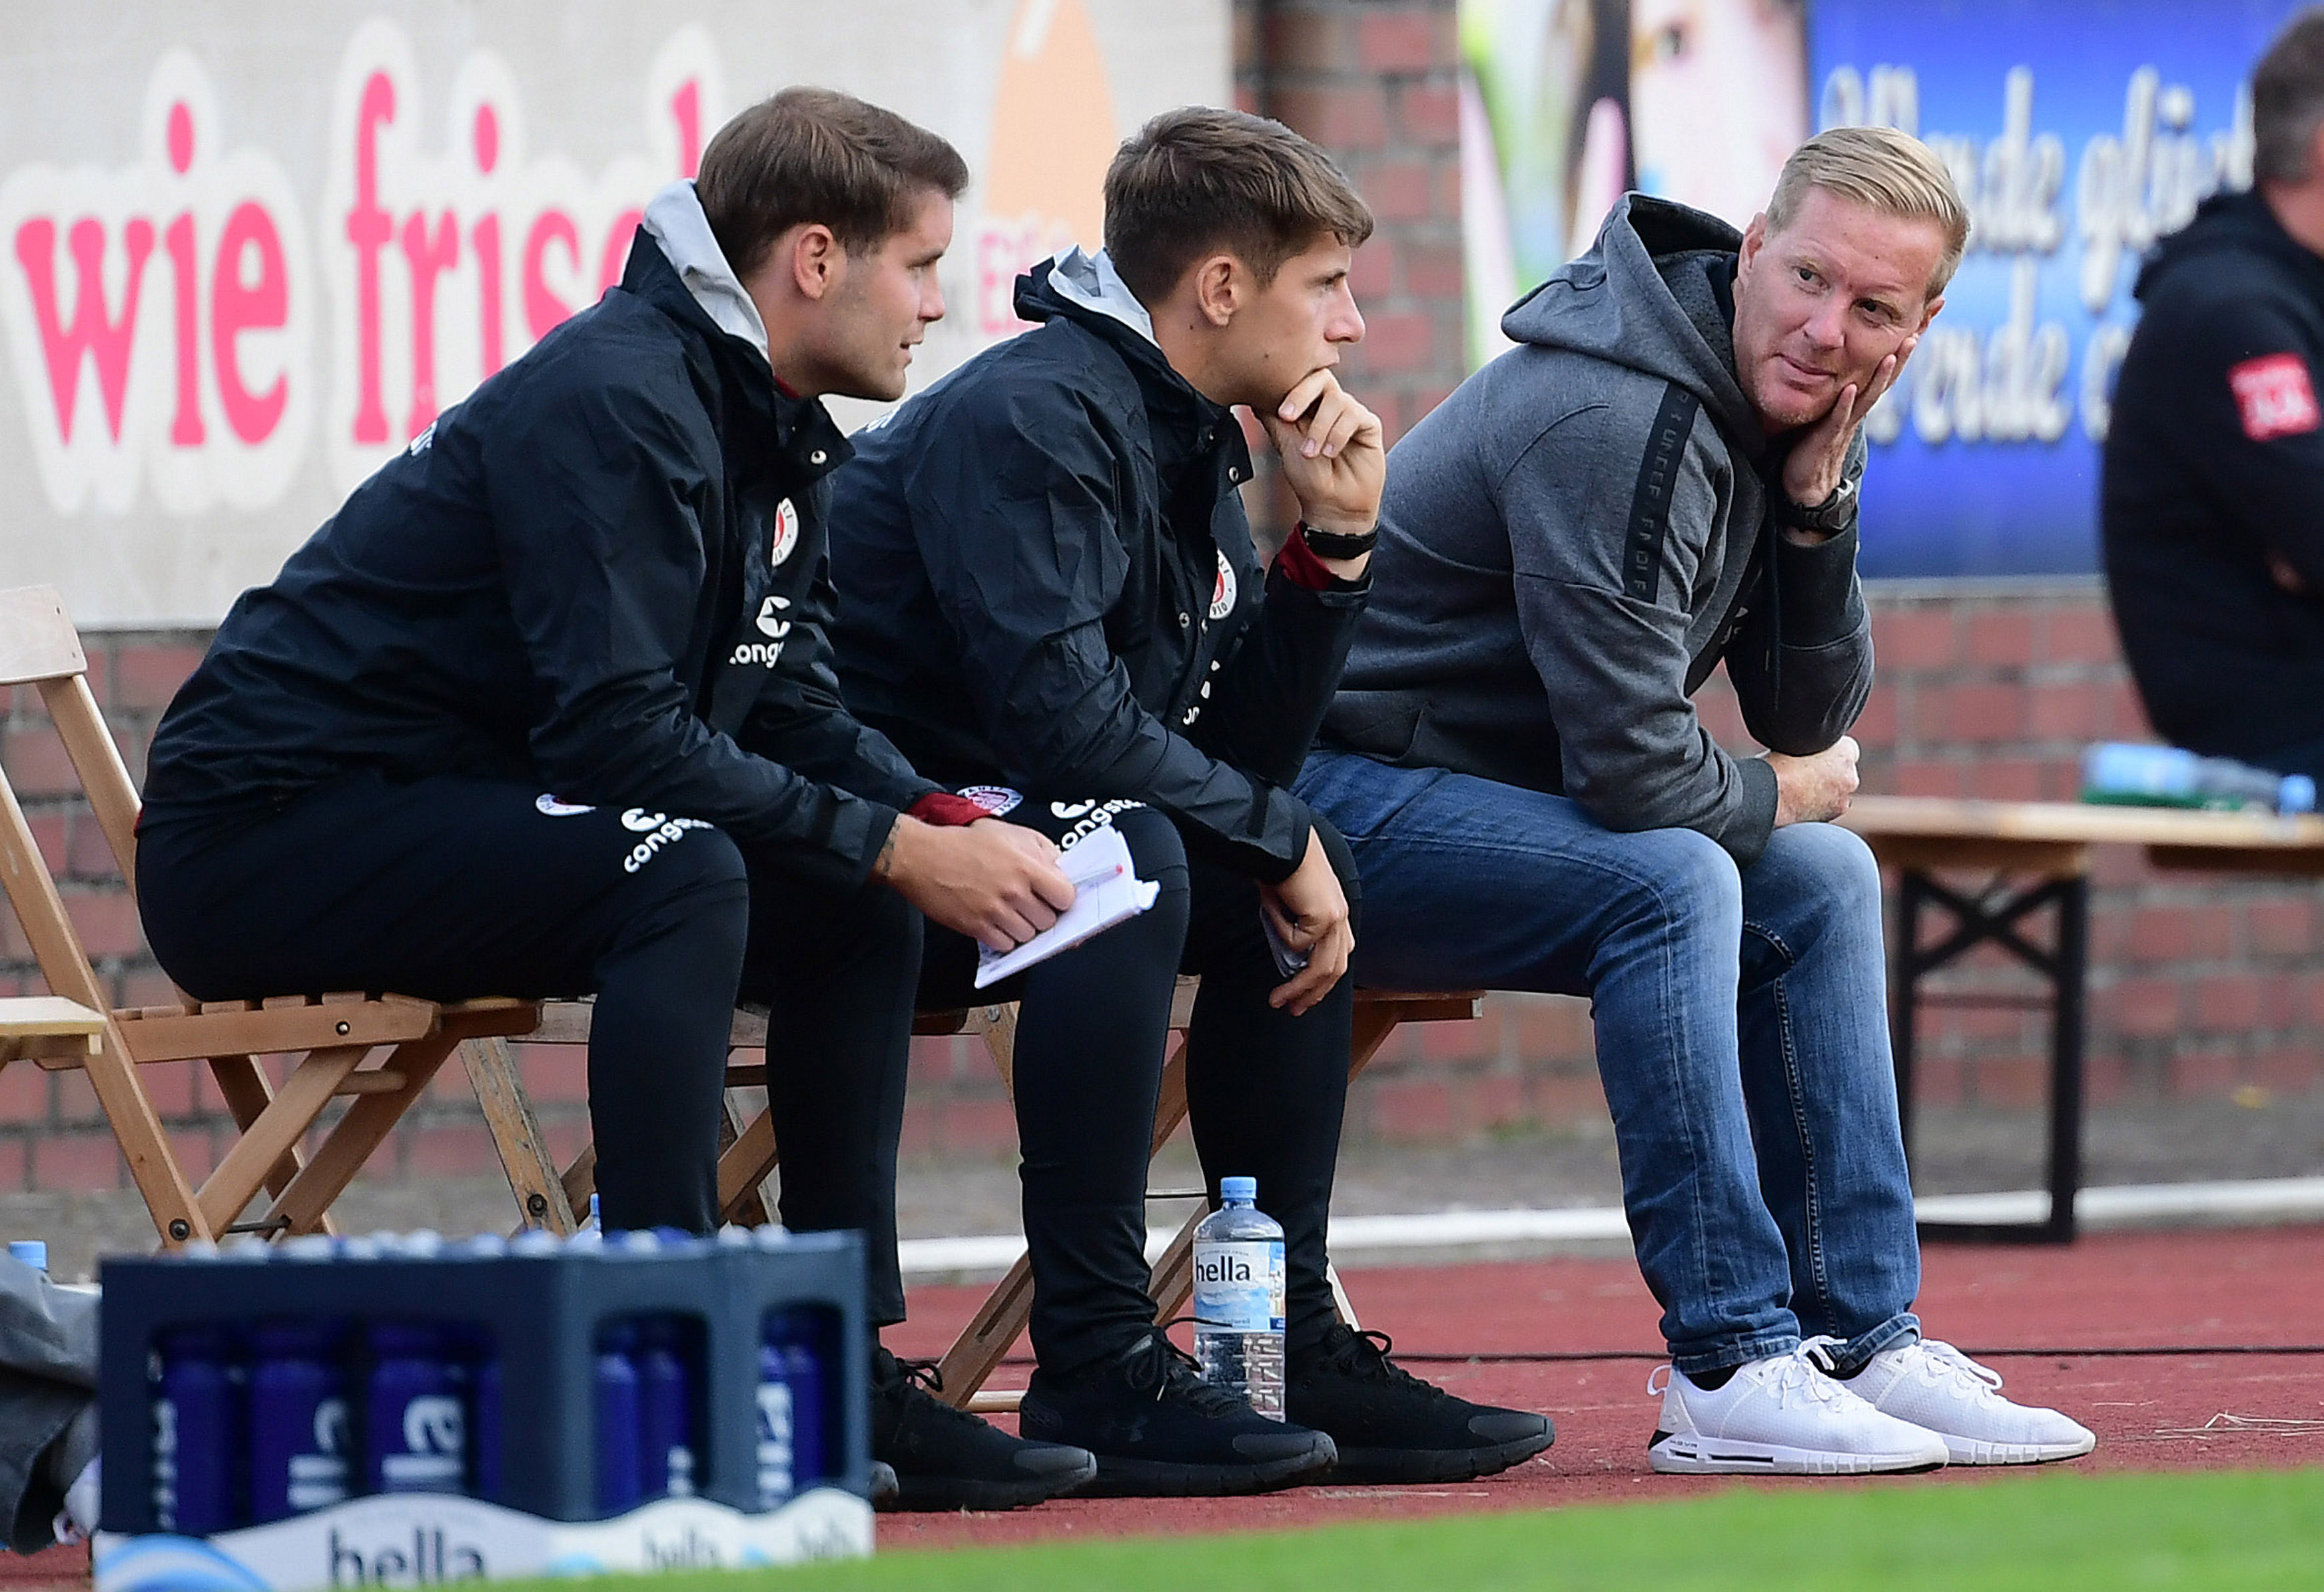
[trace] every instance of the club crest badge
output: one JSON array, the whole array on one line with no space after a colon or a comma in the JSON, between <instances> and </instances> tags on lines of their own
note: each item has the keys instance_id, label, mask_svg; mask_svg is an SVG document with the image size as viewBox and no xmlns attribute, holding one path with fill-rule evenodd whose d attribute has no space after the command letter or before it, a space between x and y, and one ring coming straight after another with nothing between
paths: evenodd
<instances>
[{"instance_id":1,"label":"club crest badge","mask_svg":"<svg viewBox=\"0 0 2324 1592\"><path fill-rule=\"evenodd\" d=\"M1213 621L1222 620L1233 611L1238 597L1238 586L1234 570L1223 550L1217 553L1217 577L1208 612L1209 618Z\"/></svg>"},{"instance_id":2,"label":"club crest badge","mask_svg":"<svg viewBox=\"0 0 2324 1592\"><path fill-rule=\"evenodd\" d=\"M993 816L1004 815L1019 805L1023 799L1022 794L1010 787L981 785L961 787L956 794Z\"/></svg>"},{"instance_id":3,"label":"club crest badge","mask_svg":"<svg viewBox=\"0 0 2324 1592\"><path fill-rule=\"evenodd\" d=\"M786 497L777 505L773 536L770 549L770 563L778 567L784 564L795 550L798 540L800 525L798 514L792 499Z\"/></svg>"}]
</instances>

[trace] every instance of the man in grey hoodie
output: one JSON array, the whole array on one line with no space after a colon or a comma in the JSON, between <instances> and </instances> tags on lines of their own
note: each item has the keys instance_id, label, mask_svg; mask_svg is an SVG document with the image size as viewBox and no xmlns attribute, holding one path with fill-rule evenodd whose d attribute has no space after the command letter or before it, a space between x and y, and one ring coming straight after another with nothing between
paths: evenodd
<instances>
[{"instance_id":1,"label":"man in grey hoodie","mask_svg":"<svg viewBox=\"0 0 2324 1592\"><path fill-rule=\"evenodd\" d=\"M2066 1417L2000 1400L1997 1377L1919 1331L1917 1246L1886 1032L1878 873L1863 842L1832 824L1857 783L1852 724L1870 686L1870 631L1854 567L1861 419L1909 356L1964 248L1969 218L1942 164L1919 142L1882 129L1834 129L1795 151L1765 213L1741 235L1711 216L1635 194L1616 207L1591 248L1503 318L1517 347L1473 375L1391 454L1370 606L1299 795L1342 830L1357 855L1367 906L1357 975L1382 987L1489 987L1589 995L1636 1246L1673 1357L1650 1462L1664 1471L1827 1474L2061 1459L2089 1451L2091 1434ZM1764 757L1733 758L1703 730L1690 697L1722 660Z\"/></svg>"}]
</instances>

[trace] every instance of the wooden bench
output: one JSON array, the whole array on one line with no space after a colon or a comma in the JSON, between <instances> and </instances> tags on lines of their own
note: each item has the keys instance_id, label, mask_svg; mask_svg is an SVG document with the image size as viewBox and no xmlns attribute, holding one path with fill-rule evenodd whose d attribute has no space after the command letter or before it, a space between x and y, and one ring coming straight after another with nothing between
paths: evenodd
<instances>
[{"instance_id":1,"label":"wooden bench","mask_svg":"<svg viewBox=\"0 0 2324 1592\"><path fill-rule=\"evenodd\" d=\"M471 1074L517 1198L530 1224L569 1233L594 1182L594 1149L586 1149L565 1169L555 1167L502 1039L486 1039L466 1046L480 1066ZM989 1412L1016 1409L1017 1391L985 1391L984 1384L1025 1329L1033 1296L1029 1261L1021 1256L941 1359L943 1395L955 1404ZM717 1181L722 1219L749 1223L767 1220L775 1202L767 1181L779 1161L770 1113L745 1119L731 1094ZM1406 993L1362 990L1357 994L1350 1061L1351 1077L1361 1072L1400 1023L1474 1017L1481 1007L1479 993ZM1177 1036L1166 1061L1151 1141L1157 1153L1186 1118L1185 1037L1197 981L1181 978L1174 999L1170 1027ZM916 1034L973 1034L983 1039L1005 1083L1013 1089L1014 1005L996 1005L918 1016ZM1213 1207L1199 1198L1151 1272L1148 1284L1161 1322L1178 1315L1190 1295L1193 1229ZM769 1025L764 1014L739 1011L732 1032L728 1089L764 1085ZM538 1028L525 1037L531 1043L586 1044L591 1008L585 1002L545 1002ZM1343 1294L1340 1294L1342 1314L1353 1318Z\"/></svg>"},{"instance_id":2,"label":"wooden bench","mask_svg":"<svg viewBox=\"0 0 2324 1592\"><path fill-rule=\"evenodd\" d=\"M2080 1183L2087 1002L2089 880L2092 853L2100 845L2135 845L2159 868L2324 878L2324 818L2060 803L1859 796L1840 823L1867 839L1879 860L1900 874L1890 961L1894 1052L1900 1109L1908 1152L1912 1141L1917 1018L1923 1006L1997 1004L1996 996L1926 990L1923 980L1982 944L1996 944L2047 983L2051 1033L2046 1176L2051 1211L2036 1223L1923 1223L1926 1236L2064 1243L2072 1240ZM1967 892L1949 887L1938 874L1987 872L1988 882ZM2047 911L2051 925L2046 944L2027 936L2028 925ZM1927 916L1950 925L1924 945L1922 928Z\"/></svg>"}]
</instances>

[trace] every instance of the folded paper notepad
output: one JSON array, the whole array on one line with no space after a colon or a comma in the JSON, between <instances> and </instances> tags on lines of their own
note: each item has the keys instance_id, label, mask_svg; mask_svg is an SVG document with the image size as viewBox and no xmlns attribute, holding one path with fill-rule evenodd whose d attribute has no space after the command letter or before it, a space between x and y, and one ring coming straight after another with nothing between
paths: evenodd
<instances>
[{"instance_id":1,"label":"folded paper notepad","mask_svg":"<svg viewBox=\"0 0 2324 1592\"><path fill-rule=\"evenodd\" d=\"M1153 906L1159 885L1136 878L1128 847L1117 830L1108 824L1059 853L1059 867L1076 889L1074 900L1053 925L1006 953L982 947L973 985L980 989L1071 948L1094 935Z\"/></svg>"}]
</instances>

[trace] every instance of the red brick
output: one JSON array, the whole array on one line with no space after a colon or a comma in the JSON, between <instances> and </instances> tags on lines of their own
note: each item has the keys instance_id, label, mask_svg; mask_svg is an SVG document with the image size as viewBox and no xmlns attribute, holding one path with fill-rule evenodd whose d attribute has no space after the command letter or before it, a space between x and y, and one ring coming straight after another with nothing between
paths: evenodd
<instances>
[{"instance_id":1,"label":"red brick","mask_svg":"<svg viewBox=\"0 0 2324 1592\"><path fill-rule=\"evenodd\" d=\"M2132 683L2126 677L2115 683L2108 692L2105 721L2107 738L2135 741L2150 741L2157 740Z\"/></svg>"},{"instance_id":2,"label":"red brick","mask_svg":"<svg viewBox=\"0 0 2324 1592\"><path fill-rule=\"evenodd\" d=\"M899 1155L906 1157L924 1157L935 1155L938 1149L936 1130L939 1113L935 1102L924 1099L907 1099L899 1140Z\"/></svg>"},{"instance_id":3,"label":"red brick","mask_svg":"<svg viewBox=\"0 0 2324 1592\"><path fill-rule=\"evenodd\" d=\"M204 657L205 648L189 645L127 644L115 649L112 656L112 710L121 713L156 713L165 708Z\"/></svg>"},{"instance_id":4,"label":"red brick","mask_svg":"<svg viewBox=\"0 0 2324 1592\"><path fill-rule=\"evenodd\" d=\"M110 1134L101 1131L52 1132L37 1138L32 1145L32 1187L39 1191L67 1192L89 1192L116 1188L123 1182L123 1163Z\"/></svg>"},{"instance_id":5,"label":"red brick","mask_svg":"<svg viewBox=\"0 0 2324 1592\"><path fill-rule=\"evenodd\" d=\"M86 953L92 958L142 956L144 945L134 900L124 891L75 888L63 894L67 910Z\"/></svg>"},{"instance_id":6,"label":"red brick","mask_svg":"<svg viewBox=\"0 0 2324 1592\"><path fill-rule=\"evenodd\" d=\"M1882 667L1892 670L1923 670L1951 667L1957 660L1955 614L1950 606L1918 605L1874 613L1874 637L1877 659Z\"/></svg>"},{"instance_id":7,"label":"red brick","mask_svg":"<svg viewBox=\"0 0 2324 1592\"><path fill-rule=\"evenodd\" d=\"M2119 664L2118 638L2112 619L2104 606L2071 607L2061 605L2050 608L2043 616L2041 656L2044 662L2058 663Z\"/></svg>"},{"instance_id":8,"label":"red brick","mask_svg":"<svg viewBox=\"0 0 2324 1592\"><path fill-rule=\"evenodd\" d=\"M1363 69L1372 72L1422 72L1455 64L1455 43L1452 32L1452 14L1446 8L1413 6L1381 9L1365 16L1358 25L1359 60Z\"/></svg>"},{"instance_id":9,"label":"red brick","mask_svg":"<svg viewBox=\"0 0 2324 1592\"><path fill-rule=\"evenodd\" d=\"M1531 1064L1591 1057L1594 1054L1588 1001L1578 998L1496 996L1488 998L1487 1015L1499 1014L1514 1038L1517 1055Z\"/></svg>"},{"instance_id":10,"label":"red brick","mask_svg":"<svg viewBox=\"0 0 2324 1592\"><path fill-rule=\"evenodd\" d=\"M499 1163L490 1133L481 1123L438 1122L421 1125L405 1125L392 1136L400 1153L401 1170L409 1177L477 1175L497 1170Z\"/></svg>"},{"instance_id":11,"label":"red brick","mask_svg":"<svg viewBox=\"0 0 2324 1592\"><path fill-rule=\"evenodd\" d=\"M2260 980L2249 973L2216 974L2200 980L2193 988L2194 1017L2200 1028L2215 1033L2248 1033L2257 1026L2261 1011Z\"/></svg>"},{"instance_id":12,"label":"red brick","mask_svg":"<svg viewBox=\"0 0 2324 1592\"><path fill-rule=\"evenodd\" d=\"M2022 1107L2037 1105L2047 1098L2049 1068L2046 1059L2029 1056L2002 1059L1984 1059L1974 1064L1974 1100L1980 1105Z\"/></svg>"},{"instance_id":13,"label":"red brick","mask_svg":"<svg viewBox=\"0 0 2324 1592\"><path fill-rule=\"evenodd\" d=\"M1360 313L1367 303L1375 304L1388 298L1393 291L1399 248L1396 238L1378 232L1352 255L1349 278L1351 293L1356 299Z\"/></svg>"},{"instance_id":14,"label":"red brick","mask_svg":"<svg viewBox=\"0 0 2324 1592\"><path fill-rule=\"evenodd\" d=\"M45 1126L51 1118L50 1075L30 1062L18 1062L0 1069L0 1122Z\"/></svg>"},{"instance_id":15,"label":"red brick","mask_svg":"<svg viewBox=\"0 0 2324 1592\"><path fill-rule=\"evenodd\" d=\"M2313 1044L2272 1047L2255 1057L2249 1070L2252 1081L2280 1093L2307 1094L2324 1083L2324 1056Z\"/></svg>"},{"instance_id":16,"label":"red brick","mask_svg":"<svg viewBox=\"0 0 2324 1592\"><path fill-rule=\"evenodd\" d=\"M1957 796L1965 794L1965 767L1956 762L1918 759L1899 759L1895 768L1895 787L1896 794L1910 796Z\"/></svg>"},{"instance_id":17,"label":"red brick","mask_svg":"<svg viewBox=\"0 0 2324 1592\"><path fill-rule=\"evenodd\" d=\"M2089 1106L2103 1107L2120 1103L2129 1096L2127 1073L2121 1056L2109 1049L2098 1049L2085 1056L2083 1098Z\"/></svg>"},{"instance_id":18,"label":"red brick","mask_svg":"<svg viewBox=\"0 0 2324 1592\"><path fill-rule=\"evenodd\" d=\"M2044 793L2042 764L2028 759L1982 759L1972 764L1969 770L1969 794L1984 799L2025 801L2041 799Z\"/></svg>"},{"instance_id":19,"label":"red brick","mask_svg":"<svg viewBox=\"0 0 2324 1592\"><path fill-rule=\"evenodd\" d=\"M17 721L0 734L0 765L21 800L78 793L80 784L63 745L53 726L42 720Z\"/></svg>"},{"instance_id":20,"label":"red brick","mask_svg":"<svg viewBox=\"0 0 2324 1592\"><path fill-rule=\"evenodd\" d=\"M2151 963L2194 960L2215 961L2232 955L2233 916L2222 908L2156 905L2144 906L2133 916L2129 953L2135 961Z\"/></svg>"},{"instance_id":21,"label":"red brick","mask_svg":"<svg viewBox=\"0 0 2324 1592\"><path fill-rule=\"evenodd\" d=\"M1442 299L1458 303L1463 290L1465 272L1461 248L1457 243L1415 241L1406 242L1403 251L1405 290L1414 297Z\"/></svg>"},{"instance_id":22,"label":"red brick","mask_svg":"<svg viewBox=\"0 0 2324 1592\"><path fill-rule=\"evenodd\" d=\"M1363 370L1371 373L1397 373L1426 369L1432 362L1434 351L1434 324L1432 317L1418 312L1380 312L1369 317L1367 335L1360 347Z\"/></svg>"},{"instance_id":23,"label":"red brick","mask_svg":"<svg viewBox=\"0 0 2324 1592\"><path fill-rule=\"evenodd\" d=\"M2120 1034L2160 1037L2172 1035L2180 1031L2182 991L2177 980L2161 977L2126 978L2098 995L2093 1005L2101 1023Z\"/></svg>"},{"instance_id":24,"label":"red brick","mask_svg":"<svg viewBox=\"0 0 2324 1592\"><path fill-rule=\"evenodd\" d=\"M188 1179L198 1185L214 1169L224 1150L216 1136L206 1127L175 1133L171 1136L172 1146Z\"/></svg>"},{"instance_id":25,"label":"red brick","mask_svg":"<svg viewBox=\"0 0 2324 1592\"><path fill-rule=\"evenodd\" d=\"M2312 902L2302 899L2255 903L2249 908L2246 919L2252 952L2263 955L2307 956L2319 950L2315 911Z\"/></svg>"},{"instance_id":26,"label":"red brick","mask_svg":"<svg viewBox=\"0 0 2324 1592\"><path fill-rule=\"evenodd\" d=\"M1360 82L1330 86L1288 85L1280 89L1274 104L1279 119L1316 143L1337 153L1384 149L1389 140L1386 96L1378 83Z\"/></svg>"},{"instance_id":27,"label":"red brick","mask_svg":"<svg viewBox=\"0 0 2324 1592\"><path fill-rule=\"evenodd\" d=\"M1450 1086L1442 1080L1415 1077L1382 1081L1373 1094L1374 1136L1387 1141L1425 1140L1446 1136L1452 1124L1452 1095Z\"/></svg>"},{"instance_id":28,"label":"red brick","mask_svg":"<svg viewBox=\"0 0 2324 1592\"><path fill-rule=\"evenodd\" d=\"M1274 74L1296 73L1336 74L1349 71L1358 64L1358 40L1353 20L1334 7L1330 9L1278 11L1266 21L1267 69Z\"/></svg>"},{"instance_id":29,"label":"red brick","mask_svg":"<svg viewBox=\"0 0 2324 1592\"><path fill-rule=\"evenodd\" d=\"M1966 1076L1963 1063L1956 1057L1923 1054L1915 1058L1914 1097L1916 1103L1924 1106L1950 1106L1963 1103L1966 1091Z\"/></svg>"},{"instance_id":30,"label":"red brick","mask_svg":"<svg viewBox=\"0 0 2324 1592\"><path fill-rule=\"evenodd\" d=\"M115 987L115 999L116 1006L131 1008L177 1003L181 998L180 994L159 968L149 964L130 969L123 973Z\"/></svg>"},{"instance_id":31,"label":"red brick","mask_svg":"<svg viewBox=\"0 0 2324 1592\"><path fill-rule=\"evenodd\" d=\"M63 875L88 881L117 879L120 876L120 869L106 836L92 811L78 805L70 814Z\"/></svg>"},{"instance_id":32,"label":"red brick","mask_svg":"<svg viewBox=\"0 0 2324 1592\"><path fill-rule=\"evenodd\" d=\"M83 1127L106 1124L106 1118L93 1087L85 1072L76 1071L54 1073L53 1121L64 1127Z\"/></svg>"},{"instance_id":33,"label":"red brick","mask_svg":"<svg viewBox=\"0 0 2324 1592\"><path fill-rule=\"evenodd\" d=\"M1876 683L1871 691L1864 710L1850 732L1866 749L1893 747L1897 740L1898 714L1898 693L1894 686Z\"/></svg>"},{"instance_id":34,"label":"red brick","mask_svg":"<svg viewBox=\"0 0 2324 1592\"><path fill-rule=\"evenodd\" d=\"M2211 1098L2226 1094L2241 1081L2235 1056L2225 1050L2197 1051L2188 1049L2173 1054L2169 1062L2167 1092L2173 1099Z\"/></svg>"},{"instance_id":35,"label":"red brick","mask_svg":"<svg viewBox=\"0 0 2324 1592\"><path fill-rule=\"evenodd\" d=\"M2009 686L1963 685L1951 688L1946 728L1950 739L1976 741L1996 741L2019 739L2024 733L2025 713L2024 693L2020 687Z\"/></svg>"},{"instance_id":36,"label":"red brick","mask_svg":"<svg viewBox=\"0 0 2324 1592\"><path fill-rule=\"evenodd\" d=\"M156 1112L164 1118L180 1118L190 1116L197 1110L195 1076L200 1063L171 1063L141 1067L138 1075Z\"/></svg>"},{"instance_id":37,"label":"red brick","mask_svg":"<svg viewBox=\"0 0 2324 1592\"><path fill-rule=\"evenodd\" d=\"M1460 130L1457 89L1449 83L1428 82L1406 85L1397 93L1397 125L1404 139L1412 143L1452 150L1458 149Z\"/></svg>"},{"instance_id":38,"label":"red brick","mask_svg":"<svg viewBox=\"0 0 2324 1592\"><path fill-rule=\"evenodd\" d=\"M1967 617L1969 661L1978 666L2024 666L2033 662L2034 655L2034 614L2014 606L2006 611L1969 613Z\"/></svg>"},{"instance_id":39,"label":"red brick","mask_svg":"<svg viewBox=\"0 0 2324 1592\"><path fill-rule=\"evenodd\" d=\"M1432 386L1423 385L1414 390L1412 400L1412 409L1415 423L1431 412L1450 396L1453 389L1450 386Z\"/></svg>"},{"instance_id":40,"label":"red brick","mask_svg":"<svg viewBox=\"0 0 2324 1592\"><path fill-rule=\"evenodd\" d=\"M1529 1121L1532 1116L1524 1078L1516 1072L1496 1072L1477 1078L1469 1100L1471 1130L1501 1129Z\"/></svg>"},{"instance_id":41,"label":"red brick","mask_svg":"<svg viewBox=\"0 0 2324 1592\"><path fill-rule=\"evenodd\" d=\"M29 1189L28 1143L20 1136L0 1137L0 1193L23 1192Z\"/></svg>"},{"instance_id":42,"label":"red brick","mask_svg":"<svg viewBox=\"0 0 2324 1592\"><path fill-rule=\"evenodd\" d=\"M1381 422L1384 441L1391 448L1409 428L1414 419L1411 409L1401 391L1373 386L1365 390L1364 400Z\"/></svg>"},{"instance_id":43,"label":"red brick","mask_svg":"<svg viewBox=\"0 0 2324 1592\"><path fill-rule=\"evenodd\" d=\"M542 1131L551 1156L558 1166L568 1165L591 1141L590 1125L586 1116L577 1114L568 1118L561 1117L542 1122Z\"/></svg>"},{"instance_id":44,"label":"red brick","mask_svg":"<svg viewBox=\"0 0 2324 1592\"><path fill-rule=\"evenodd\" d=\"M1369 162L1355 175L1356 186L1378 221L1384 224L1425 221L1431 216L1433 168L1425 161L1406 160Z\"/></svg>"},{"instance_id":45,"label":"red brick","mask_svg":"<svg viewBox=\"0 0 2324 1592\"><path fill-rule=\"evenodd\" d=\"M2104 738L2107 733L2107 693L2102 686L2076 682L2027 686L2028 707L2026 717L2026 732L2037 740L2063 740L2082 743Z\"/></svg>"}]
</instances>

